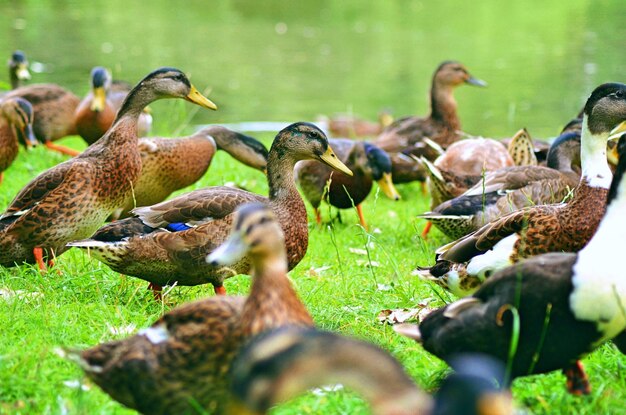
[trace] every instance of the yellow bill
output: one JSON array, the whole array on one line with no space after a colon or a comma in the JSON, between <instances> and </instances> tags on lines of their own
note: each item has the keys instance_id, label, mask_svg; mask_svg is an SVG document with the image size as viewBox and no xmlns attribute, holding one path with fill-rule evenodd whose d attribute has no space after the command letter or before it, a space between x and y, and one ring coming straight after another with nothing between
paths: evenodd
<instances>
[{"instance_id":1,"label":"yellow bill","mask_svg":"<svg viewBox=\"0 0 626 415\"><path fill-rule=\"evenodd\" d=\"M339 160L330 146L328 146L324 154L320 155L320 160L329 166L334 169L350 176L354 176L352 172L344 163Z\"/></svg>"},{"instance_id":2,"label":"yellow bill","mask_svg":"<svg viewBox=\"0 0 626 415\"><path fill-rule=\"evenodd\" d=\"M30 72L29 72L27 64L22 63L17 66L16 75L18 79L23 80L30 80L31 78Z\"/></svg>"},{"instance_id":3,"label":"yellow bill","mask_svg":"<svg viewBox=\"0 0 626 415\"><path fill-rule=\"evenodd\" d=\"M200 93L192 84L190 90L190 91L185 98L187 100L200 106L213 110L217 110L217 106L211 101Z\"/></svg>"},{"instance_id":4,"label":"yellow bill","mask_svg":"<svg viewBox=\"0 0 626 415\"><path fill-rule=\"evenodd\" d=\"M608 139L611 140L617 140L624 133L626 133L626 120L624 120L611 131Z\"/></svg>"},{"instance_id":5,"label":"yellow bill","mask_svg":"<svg viewBox=\"0 0 626 415\"><path fill-rule=\"evenodd\" d=\"M401 198L394 185L392 181L392 173L383 173L382 179L378 180L378 184L381 189L385 195L389 198L394 200L398 200Z\"/></svg>"},{"instance_id":6,"label":"yellow bill","mask_svg":"<svg viewBox=\"0 0 626 415\"><path fill-rule=\"evenodd\" d=\"M96 112L100 112L104 109L106 102L106 92L104 87L97 87L93 89L93 97L91 103L90 110Z\"/></svg>"}]
</instances>

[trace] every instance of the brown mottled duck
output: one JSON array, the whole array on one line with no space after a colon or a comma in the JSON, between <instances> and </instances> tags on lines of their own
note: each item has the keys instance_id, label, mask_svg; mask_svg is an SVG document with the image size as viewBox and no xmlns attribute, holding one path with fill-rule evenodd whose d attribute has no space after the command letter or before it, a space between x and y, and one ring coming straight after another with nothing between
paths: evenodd
<instances>
[{"instance_id":1,"label":"brown mottled duck","mask_svg":"<svg viewBox=\"0 0 626 415\"><path fill-rule=\"evenodd\" d=\"M471 76L468 71L461 63L454 61L444 61L436 70L433 76L430 94L431 106L431 113L426 117L420 117L410 116L398 119L385 129L373 143L392 155L396 153L412 154L416 156L424 156L430 160L434 159L438 154L422 141L424 137L428 137L445 149L451 144L461 138L461 124L457 114L457 104L453 94L454 88L464 84L479 86L486 86L485 82ZM395 172L395 165L393 173L395 183L406 182L416 180L423 180L426 176L417 169L413 175L401 171Z\"/></svg>"},{"instance_id":2,"label":"brown mottled duck","mask_svg":"<svg viewBox=\"0 0 626 415\"><path fill-rule=\"evenodd\" d=\"M446 377L433 397L420 390L406 373L402 365L387 352L370 343L311 328L286 327L258 335L244 347L233 363L230 372L232 379L231 390L235 398L227 413L234 415L257 415L269 413L272 407L317 387L339 384L361 395L369 405L373 415L511 415L513 411L510 393L502 387L505 373L504 364L488 356L474 355L459 356L450 363L455 371Z\"/></svg>"},{"instance_id":3,"label":"brown mottled duck","mask_svg":"<svg viewBox=\"0 0 626 415\"><path fill-rule=\"evenodd\" d=\"M147 137L139 139L139 149L142 161L142 172L134 187L132 196L122 209L120 217L128 217L131 210L138 206L149 206L163 201L173 192L184 188L196 182L206 173L217 150L223 150L242 163L265 173L266 168L268 152L264 145L256 139L220 126L209 126L190 136L178 138Z\"/></svg>"},{"instance_id":4,"label":"brown mottled duck","mask_svg":"<svg viewBox=\"0 0 626 415\"><path fill-rule=\"evenodd\" d=\"M287 257L284 234L272 209L260 203L239 205L233 217L234 225L229 238L206 259L216 267L228 267L245 257L251 266L252 284L248 297L216 296L187 304L170 311L148 328L125 340L108 342L84 351L69 351L70 356L77 360L87 375L109 395L124 405L141 413L153 415L195 413L200 409L212 414L223 414L231 399L229 392L229 369L236 354L249 339L258 334L285 326L309 327L313 325L312 318L298 297L287 276Z\"/></svg>"},{"instance_id":5,"label":"brown mottled duck","mask_svg":"<svg viewBox=\"0 0 626 415\"><path fill-rule=\"evenodd\" d=\"M301 160L311 159L321 161L341 172L351 174L350 170L336 157L323 132L313 124L299 122L290 125L279 132L270 149L267 163L268 197L229 187L219 186L197 190L152 206L135 208L132 212L137 216L112 223L100 229L89 239L69 244L88 250L91 255L108 265L115 271L149 281L151 287L157 294L163 285L174 284L191 286L210 282L218 294L225 294L224 280L237 274L250 272L250 261L246 256L226 269L205 263L204 257L224 241L231 227L235 208L243 203L254 202L267 203L273 210L285 234L289 270L297 265L306 253L308 244L308 228L306 208L302 199L295 186L293 169L296 163Z\"/></svg>"},{"instance_id":6,"label":"brown mottled duck","mask_svg":"<svg viewBox=\"0 0 626 415\"><path fill-rule=\"evenodd\" d=\"M161 68L149 74L129 94L112 127L101 139L78 156L43 172L23 188L0 217L0 265L5 266L37 262L41 269L45 267L43 260L44 256L50 259L66 250L66 244L71 241L87 237L100 227L105 219L128 198L141 170L141 161L137 145L137 120L144 107L155 100L165 98L182 98L210 109L216 109L215 105L199 93L180 70L169 68Z\"/></svg>"},{"instance_id":7,"label":"brown mottled duck","mask_svg":"<svg viewBox=\"0 0 626 415\"><path fill-rule=\"evenodd\" d=\"M566 203L532 206L513 212L485 225L477 231L437 250L437 262L434 266L417 270L421 277L433 281L460 296L473 292L481 283L495 271L527 257L549 252L576 252L583 248L595 233L606 208L606 198L611 181L612 173L607 162L607 141L614 127L619 131L626 126L626 84L609 83L598 86L592 93L585 106L581 142L582 175L571 200Z\"/></svg>"},{"instance_id":8,"label":"brown mottled duck","mask_svg":"<svg viewBox=\"0 0 626 415\"><path fill-rule=\"evenodd\" d=\"M28 101L18 98L0 100L0 184L2 183L4 175L4 171L10 166L17 156L19 148L19 143L23 143L27 148L38 144L32 130L33 116L32 108Z\"/></svg>"},{"instance_id":9,"label":"brown mottled duck","mask_svg":"<svg viewBox=\"0 0 626 415\"><path fill-rule=\"evenodd\" d=\"M347 209L356 207L361 225L367 229L367 225L362 213L361 204L369 194L372 188L373 181L377 181L384 194L391 199L398 200L401 198L393 185L391 173L391 161L387 153L370 143L345 139L330 139L329 141L336 153L338 158L353 172L352 176L334 172L331 168L316 161L302 161L297 163L295 172L297 181L306 199L310 202L314 209L317 223L321 225L321 217L319 209L322 200L326 200L330 205L340 209Z\"/></svg>"}]
</instances>

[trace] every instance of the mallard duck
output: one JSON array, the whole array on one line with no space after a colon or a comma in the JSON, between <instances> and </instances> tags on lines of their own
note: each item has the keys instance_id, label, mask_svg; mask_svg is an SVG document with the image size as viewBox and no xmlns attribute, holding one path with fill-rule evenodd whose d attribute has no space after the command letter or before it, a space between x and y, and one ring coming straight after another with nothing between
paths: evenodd
<instances>
[{"instance_id":1,"label":"mallard duck","mask_svg":"<svg viewBox=\"0 0 626 415\"><path fill-rule=\"evenodd\" d=\"M45 267L43 260L44 252L49 259L64 252L68 242L89 236L103 223L106 218L128 198L141 170L141 161L137 145L136 123L143 108L151 102L164 98L183 98L206 108L216 109L215 105L197 91L181 71L171 68L161 68L149 74L129 94L112 127L101 139L78 156L43 172L23 188L0 217L0 266L13 266L24 262L31 263L36 261L41 269Z\"/></svg>"},{"instance_id":2,"label":"mallard duck","mask_svg":"<svg viewBox=\"0 0 626 415\"><path fill-rule=\"evenodd\" d=\"M532 205L562 202L569 196L580 180L580 133L570 132L558 137L552 145L547 158L547 166L513 166L486 173L480 176L464 176L465 181L447 179L448 187L443 188L451 195L453 190L461 191L463 184L478 179L473 186L451 199L435 205L431 211L417 216L429 221L451 238L459 238L479 229L487 223L513 211Z\"/></svg>"},{"instance_id":3,"label":"mallard duck","mask_svg":"<svg viewBox=\"0 0 626 415\"><path fill-rule=\"evenodd\" d=\"M337 114L327 119L327 128L331 137L345 137L349 138L372 137L379 135L385 127L389 126L393 121L393 116L387 111L381 111L378 115L378 121L374 122L349 114Z\"/></svg>"},{"instance_id":4,"label":"mallard duck","mask_svg":"<svg viewBox=\"0 0 626 415\"><path fill-rule=\"evenodd\" d=\"M433 161L436 156L431 151L429 146L424 145L422 138L427 137L433 140L445 149L460 138L461 125L456 112L457 105L453 95L454 88L465 83L478 86L486 86L485 82L473 77L461 63L454 61L444 61L437 69L434 74L430 93L431 101L431 114L424 118L409 116L397 120L384 130L373 143L389 153L397 153L412 154L416 156L424 156ZM400 183L400 179L411 181L411 176L398 174L395 183Z\"/></svg>"},{"instance_id":5,"label":"mallard duck","mask_svg":"<svg viewBox=\"0 0 626 415\"><path fill-rule=\"evenodd\" d=\"M126 96L133 87L125 82L113 82L111 75L104 67L93 67L91 74L91 81L92 89L88 94L80 103L76 109L74 116L74 121L77 133L90 145L96 141L109 129L113 122L117 112L121 106ZM148 133L150 129L152 121L152 116L143 110L138 122L138 136L141 137Z\"/></svg>"},{"instance_id":6,"label":"mallard duck","mask_svg":"<svg viewBox=\"0 0 626 415\"><path fill-rule=\"evenodd\" d=\"M2 183L4 172L12 163L18 154L19 142L24 142L26 147L37 145L37 141L33 133L32 127L33 119L33 112L30 103L19 98L0 100L0 184Z\"/></svg>"},{"instance_id":7,"label":"mallard duck","mask_svg":"<svg viewBox=\"0 0 626 415\"><path fill-rule=\"evenodd\" d=\"M139 150L141 155L142 167L141 175L134 186L132 196L122 209L121 217L127 217L130 211L137 206L149 206L163 201L173 192L188 186L199 180L206 172L216 151L223 150L242 163L246 165L265 172L266 168L268 152L262 143L253 138L220 126L209 126L190 136L175 139L155 137L139 139Z\"/></svg>"},{"instance_id":8,"label":"mallard duck","mask_svg":"<svg viewBox=\"0 0 626 415\"><path fill-rule=\"evenodd\" d=\"M15 89L7 93L3 98L22 98L29 102L32 106L34 113L33 131L38 140L50 149L67 155L74 156L79 155L78 151L53 143L57 139L76 134L74 119L74 112L80 102L79 98L71 92L55 84L34 84Z\"/></svg>"},{"instance_id":9,"label":"mallard duck","mask_svg":"<svg viewBox=\"0 0 626 415\"><path fill-rule=\"evenodd\" d=\"M219 186L197 190L152 206L135 208L132 212L137 216L109 224L97 231L90 239L75 242L68 245L90 250L90 254L111 267L115 271L147 280L156 294L166 284L193 285L212 283L217 294L225 294L224 280L236 274L250 272L250 261L245 257L227 269L217 268L204 262L204 256L215 249L227 237L233 218L235 207L248 202L265 202L272 208L285 233L289 268L295 267L306 253L308 244L308 232L306 208L295 186L293 170L297 161L307 159L319 160L344 173L351 174L350 170L336 157L323 132L313 124L298 122L290 125L278 133L269 152L267 166L267 175L269 187L269 198L231 187Z\"/></svg>"},{"instance_id":10,"label":"mallard duck","mask_svg":"<svg viewBox=\"0 0 626 415\"><path fill-rule=\"evenodd\" d=\"M626 238L626 223L623 219L623 213L626 208L626 182L623 177L626 166L626 135L619 143L620 161L608 195L608 207L596 233L586 246L577 253L549 253L525 260L497 272L471 296L452 303L426 317L419 326L401 325L396 330L421 342L426 350L445 360L458 353L484 353L509 362L510 378L562 369L568 377L568 388L572 393L583 394L590 392L590 386L579 360L610 339L621 334L626 327L626 318L623 305L626 301L626 287L620 262L624 247L620 242ZM583 136L590 130L595 133L604 128L586 121ZM618 94L608 100L624 100L624 89L613 89ZM604 181L606 177L594 176L595 180ZM626 131L626 124L622 124L622 131Z\"/></svg>"},{"instance_id":11,"label":"mallard duck","mask_svg":"<svg viewBox=\"0 0 626 415\"><path fill-rule=\"evenodd\" d=\"M230 400L228 392L229 379L228 372L235 355L244 343L257 334L284 326L313 326L312 318L298 297L287 276L287 254L285 250L285 239L277 218L269 207L257 203L238 207L232 233L227 241L206 259L216 266L227 267L245 256L252 266L252 286L248 297L217 296L186 304L167 313L150 327L125 340L109 342L81 352L70 351L70 356L78 360L85 373L109 395L124 405L145 414L175 414L194 413L200 409L215 414L222 413Z\"/></svg>"},{"instance_id":12,"label":"mallard duck","mask_svg":"<svg viewBox=\"0 0 626 415\"><path fill-rule=\"evenodd\" d=\"M22 86L22 82L32 79L29 70L29 64L24 52L19 50L17 50L12 53L11 58L8 63L9 71L9 76L11 85L11 89L15 89Z\"/></svg>"},{"instance_id":13,"label":"mallard duck","mask_svg":"<svg viewBox=\"0 0 626 415\"><path fill-rule=\"evenodd\" d=\"M585 109L581 142L582 175L571 200L567 203L531 206L511 213L489 223L474 233L451 243L437 250L437 263L432 267L418 269L420 276L437 283L452 291L455 295L462 296L472 292L482 281L496 270L525 258L547 252L576 252L583 248L594 234L606 208L606 196L611 182L612 174L607 162L606 145L612 129L626 119L626 84L610 83L601 85L595 89L587 101Z\"/></svg>"},{"instance_id":14,"label":"mallard duck","mask_svg":"<svg viewBox=\"0 0 626 415\"><path fill-rule=\"evenodd\" d=\"M319 207L323 199L335 207L342 209L356 207L361 225L367 229L367 225L362 213L361 204L371 191L373 180L377 181L381 189L386 196L394 200L399 200L400 196L393 185L391 173L391 161L386 152L367 142L344 139L330 139L329 142L335 150L338 158L353 172L352 176L336 173L330 168L316 161L302 161L297 163L295 173L296 179L306 199L310 202L314 209L317 223L321 225L321 218Z\"/></svg>"},{"instance_id":15,"label":"mallard duck","mask_svg":"<svg viewBox=\"0 0 626 415\"><path fill-rule=\"evenodd\" d=\"M486 356L460 356L453 362L455 371L444 380L434 398L421 391L407 374L401 364L387 352L369 343L314 329L287 327L259 335L247 344L237 356L231 368L232 385L231 390L236 399L226 413L233 414L266 414L274 406L314 388L338 383L360 394L370 404L371 412L376 415L455 414L512 414L511 395L500 390L504 373L504 365Z\"/></svg>"}]
</instances>

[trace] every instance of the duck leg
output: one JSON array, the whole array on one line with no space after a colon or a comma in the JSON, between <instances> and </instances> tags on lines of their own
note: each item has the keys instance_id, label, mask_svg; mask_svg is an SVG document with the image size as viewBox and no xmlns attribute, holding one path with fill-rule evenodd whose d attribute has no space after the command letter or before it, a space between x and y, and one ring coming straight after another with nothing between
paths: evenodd
<instances>
[{"instance_id":1,"label":"duck leg","mask_svg":"<svg viewBox=\"0 0 626 415\"><path fill-rule=\"evenodd\" d=\"M225 287L222 285L214 285L214 291L216 295L226 295L227 293Z\"/></svg>"},{"instance_id":2,"label":"duck leg","mask_svg":"<svg viewBox=\"0 0 626 415\"><path fill-rule=\"evenodd\" d=\"M359 218L360 223L362 227L366 230L368 230L368 226L365 220L362 210L361 204L360 204L356 206L356 208Z\"/></svg>"},{"instance_id":3,"label":"duck leg","mask_svg":"<svg viewBox=\"0 0 626 415\"><path fill-rule=\"evenodd\" d=\"M322 224L321 212L320 212L319 208L314 208L314 212L316 221L317 224L321 226Z\"/></svg>"},{"instance_id":4,"label":"duck leg","mask_svg":"<svg viewBox=\"0 0 626 415\"><path fill-rule=\"evenodd\" d=\"M4 177L4 172L0 172L0 184L2 184Z\"/></svg>"},{"instance_id":5,"label":"duck leg","mask_svg":"<svg viewBox=\"0 0 626 415\"><path fill-rule=\"evenodd\" d=\"M430 221L428 221L421 234L421 236L423 239L427 239L428 233L429 233L432 226L432 222Z\"/></svg>"},{"instance_id":6,"label":"duck leg","mask_svg":"<svg viewBox=\"0 0 626 415\"><path fill-rule=\"evenodd\" d=\"M43 248L39 247L35 247L34 249L33 247L33 254L35 258L35 260L39 268L42 272L47 270L46 264L43 259Z\"/></svg>"},{"instance_id":7,"label":"duck leg","mask_svg":"<svg viewBox=\"0 0 626 415\"><path fill-rule=\"evenodd\" d=\"M423 196L426 196L428 193L428 187L427 187L425 182L423 181L421 182L420 183L421 191Z\"/></svg>"},{"instance_id":8,"label":"duck leg","mask_svg":"<svg viewBox=\"0 0 626 415\"><path fill-rule=\"evenodd\" d=\"M571 394L578 396L583 395L587 395L591 393L591 386L587 375L584 370L582 363L578 360L567 368L563 369L564 374L566 375L567 381L567 391Z\"/></svg>"},{"instance_id":9,"label":"duck leg","mask_svg":"<svg viewBox=\"0 0 626 415\"><path fill-rule=\"evenodd\" d=\"M150 282L148 286L148 290L152 290L155 300L159 302L162 300L162 293L163 287L157 284Z\"/></svg>"},{"instance_id":10,"label":"duck leg","mask_svg":"<svg viewBox=\"0 0 626 415\"><path fill-rule=\"evenodd\" d=\"M68 147L55 144L50 141L46 141L45 144L46 147L54 151L56 151L62 154L68 155L74 157L80 154L80 151L75 150Z\"/></svg>"}]
</instances>

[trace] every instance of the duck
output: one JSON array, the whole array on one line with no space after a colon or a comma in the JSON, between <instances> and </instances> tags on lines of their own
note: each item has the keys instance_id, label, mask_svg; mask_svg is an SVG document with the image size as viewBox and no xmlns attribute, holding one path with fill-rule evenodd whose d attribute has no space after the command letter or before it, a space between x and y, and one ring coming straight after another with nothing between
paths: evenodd
<instances>
[{"instance_id":1,"label":"duck","mask_svg":"<svg viewBox=\"0 0 626 415\"><path fill-rule=\"evenodd\" d=\"M24 52L20 50L15 50L12 54L8 64L11 89L15 89L21 87L23 82L31 79L29 68L29 63Z\"/></svg>"},{"instance_id":2,"label":"duck","mask_svg":"<svg viewBox=\"0 0 626 415\"><path fill-rule=\"evenodd\" d=\"M67 136L76 134L76 129L74 121L74 112L80 102L79 98L72 92L58 85L51 84L34 84L17 88L4 95L3 99L21 98L29 102L33 108L34 116L33 131L38 140L51 150L74 157L81 152L52 142Z\"/></svg>"},{"instance_id":3,"label":"duck","mask_svg":"<svg viewBox=\"0 0 626 415\"><path fill-rule=\"evenodd\" d=\"M32 127L33 121L33 114L32 107L28 101L18 98L13 98L0 101L0 185L4 177L4 171L14 162L19 150L19 142L23 142L27 148L37 145L37 141L33 133Z\"/></svg>"},{"instance_id":4,"label":"duck","mask_svg":"<svg viewBox=\"0 0 626 415\"><path fill-rule=\"evenodd\" d=\"M141 175L134 186L132 197L127 200L120 213L115 215L117 219L131 216L130 211L138 206L149 206L163 201L176 191L186 187L196 182L206 173L217 150L223 150L243 164L265 173L267 163L268 151L264 145L254 138L234 131L224 127L215 125L206 127L189 136L177 138L153 137L140 137L138 145L141 157L142 167Z\"/></svg>"},{"instance_id":5,"label":"duck","mask_svg":"<svg viewBox=\"0 0 626 415\"><path fill-rule=\"evenodd\" d=\"M581 137L579 132L567 132L560 135L553 143L548 153L546 166L534 165L505 167L479 176L464 176L455 180L447 179L446 183L450 183L447 187L439 186L450 195L463 190L463 184L476 180L470 188L448 200L441 197L431 205L431 211L417 216L426 219L451 238L457 239L477 230L485 224L513 211L537 204L559 203L568 199L580 180L580 169Z\"/></svg>"},{"instance_id":6,"label":"duck","mask_svg":"<svg viewBox=\"0 0 626 415\"><path fill-rule=\"evenodd\" d=\"M67 243L87 237L99 228L107 217L129 197L141 171L141 160L137 146L137 120L144 107L153 101L164 98L182 98L209 109L217 109L213 103L203 96L193 87L184 73L174 68L160 68L147 75L128 95L111 128L103 137L79 155L43 172L26 185L17 195L0 218L0 266L9 267L25 263L37 263L40 269L45 269L44 257L51 260L65 251Z\"/></svg>"},{"instance_id":7,"label":"duck","mask_svg":"<svg viewBox=\"0 0 626 415\"><path fill-rule=\"evenodd\" d=\"M431 112L426 118L411 116L400 118L383 130L383 131L372 143L389 153L403 153L407 155L424 156L433 161L436 156L421 140L425 137L430 138L445 149L451 144L461 138L461 124L456 111L457 105L453 95L454 88L466 84L483 87L488 86L485 82L474 77L470 74L463 64L457 61L445 61L439 65L434 74L430 93L431 105ZM413 181L410 175L402 175L398 174L395 183L400 183L400 180Z\"/></svg>"},{"instance_id":8,"label":"duck","mask_svg":"<svg viewBox=\"0 0 626 415\"><path fill-rule=\"evenodd\" d=\"M549 205L535 205L515 211L487 224L475 232L439 248L436 252L436 263L433 267L418 268L418 275L422 278L437 283L458 296L468 295L495 271L525 258L548 252L577 252L585 246L594 234L605 212L607 195L613 174L607 163L607 142L614 128L619 129L626 117L626 84L608 83L597 87L587 100L584 113L581 142L581 156L582 174L573 196L568 202Z\"/></svg>"},{"instance_id":9,"label":"duck","mask_svg":"<svg viewBox=\"0 0 626 415\"><path fill-rule=\"evenodd\" d=\"M246 257L251 264L252 285L248 296L215 296L188 303L171 310L149 327L126 339L104 343L85 350L65 349L62 353L67 357L78 362L89 378L114 399L122 404L143 414L172 414L195 413L200 408L208 413L221 414L231 399L228 392L230 367L237 352L250 339L258 334L285 326L310 327L314 324L309 312L300 300L287 275L287 253L285 247L285 237L273 209L261 203L238 205L230 236L204 260L220 267L227 267Z\"/></svg>"},{"instance_id":10,"label":"duck","mask_svg":"<svg viewBox=\"0 0 626 415\"><path fill-rule=\"evenodd\" d=\"M117 112L121 106L125 97L132 88L131 84L121 81L113 81L110 72L104 67L97 66L91 70L91 90L79 104L74 112L74 123L77 132L89 146L99 139L109 129L115 118ZM142 137L149 133L152 122L152 117L146 107L140 116L138 123L138 136Z\"/></svg>"},{"instance_id":11,"label":"duck","mask_svg":"<svg viewBox=\"0 0 626 415\"><path fill-rule=\"evenodd\" d=\"M513 165L537 165L537 159L534 153L534 145L530 136L524 127L516 133L505 148L500 141L480 137L467 139L454 143L432 163L427 158L420 156L420 161L426 168L429 175L427 183L431 199L431 210L448 200L461 195L471 187L482 181L486 174L504 169ZM426 238L433 223L428 222L422 232L422 238Z\"/></svg>"},{"instance_id":12,"label":"duck","mask_svg":"<svg viewBox=\"0 0 626 415\"><path fill-rule=\"evenodd\" d=\"M436 206L462 190L465 183L471 183L470 187L479 181L485 173L512 166L516 164L509 149L496 140L481 137L465 139L456 142L449 146L447 150L432 163L422 155L421 160L429 172L429 188L431 196L431 205ZM514 151L520 153L519 149L520 145ZM518 160L521 164L523 161Z\"/></svg>"},{"instance_id":13,"label":"duck","mask_svg":"<svg viewBox=\"0 0 626 415\"><path fill-rule=\"evenodd\" d=\"M227 413L257 415L269 413L271 408L316 387L339 384L361 395L369 405L372 415L408 415L493 414L505 415L513 413L512 401L509 393L501 388L504 372L504 364L487 356L469 355L456 357L454 361L454 371L444 379L434 397L421 390L407 374L402 364L386 351L368 342L313 328L291 327L287 326L255 336L237 355L230 369L232 402Z\"/></svg>"},{"instance_id":14,"label":"duck","mask_svg":"<svg viewBox=\"0 0 626 415\"><path fill-rule=\"evenodd\" d=\"M400 196L393 184L391 170L391 161L387 153L371 143L346 139L330 139L329 141L336 153L338 158L353 172L352 176L335 173L331 168L316 161L311 160L301 161L296 164L295 171L296 180L300 187L305 197L313 207L317 223L321 224L322 220L319 208L322 200L326 200L329 204L339 209L356 208L361 226L367 229L367 224L363 215L361 204L371 192L373 181L377 181L384 194L392 200L399 200Z\"/></svg>"},{"instance_id":15,"label":"duck","mask_svg":"<svg viewBox=\"0 0 626 415\"><path fill-rule=\"evenodd\" d=\"M508 361L508 379L561 370L566 374L568 391L575 394L588 394L592 390L580 359L614 337L623 335L626 324L623 306L626 302L626 287L619 259L624 247L618 242L626 238L626 224L623 219L623 213L626 208L626 181L623 177L626 169L626 134L618 144L620 160L607 197L608 208L595 234L586 246L576 253L557 252L544 254L521 261L496 272L472 295L454 302L431 313L418 325L405 325L393 327L401 334L419 341L427 351L444 360L458 353L482 353ZM597 130L598 126L584 121L583 133ZM622 123L621 132L626 131L626 124ZM624 98L616 95L615 100Z\"/></svg>"},{"instance_id":16,"label":"duck","mask_svg":"<svg viewBox=\"0 0 626 415\"><path fill-rule=\"evenodd\" d=\"M261 202L270 205L285 234L289 270L296 266L305 255L308 245L308 233L307 212L294 180L294 166L299 160L314 159L322 162L343 173L353 174L334 153L324 133L314 123L296 122L286 127L277 134L269 151L267 163L267 177L269 188L269 197L226 186L218 186L195 190L159 204L133 209L133 216L104 226L88 239L73 242L67 245L82 249L117 272L146 280L158 299L163 286L174 284L189 286L212 283L216 294L225 295L224 280L237 274L250 272L250 261L245 257L227 269L217 268L205 262L204 257L224 241L230 229L236 207L247 202Z\"/></svg>"},{"instance_id":17,"label":"duck","mask_svg":"<svg viewBox=\"0 0 626 415\"><path fill-rule=\"evenodd\" d=\"M350 114L337 114L326 119L327 127L330 136L334 138L343 138L341 137L351 138L374 137L379 135L385 127L389 126L393 121L393 117L389 111L385 110L379 112L377 122L373 122L369 120Z\"/></svg>"}]
</instances>

